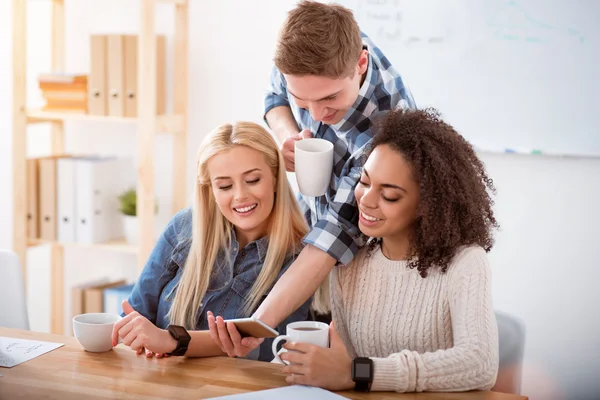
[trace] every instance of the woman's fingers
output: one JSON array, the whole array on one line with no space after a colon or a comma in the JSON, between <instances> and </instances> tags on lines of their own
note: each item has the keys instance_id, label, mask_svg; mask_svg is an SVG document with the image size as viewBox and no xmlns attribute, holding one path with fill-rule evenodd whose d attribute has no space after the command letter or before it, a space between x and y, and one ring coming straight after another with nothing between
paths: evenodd
<instances>
[{"instance_id":1,"label":"woman's fingers","mask_svg":"<svg viewBox=\"0 0 600 400\"><path fill-rule=\"evenodd\" d=\"M216 319L217 328L219 337L222 345L222 349L227 353L229 357L235 357L234 347L229 334L225 323L222 317L218 316Z\"/></svg>"},{"instance_id":2,"label":"woman's fingers","mask_svg":"<svg viewBox=\"0 0 600 400\"><path fill-rule=\"evenodd\" d=\"M217 326L216 320L212 312L209 311L207 314L207 318L208 322L210 335L214 342L218 345L221 350L221 351L226 352L222 345Z\"/></svg>"},{"instance_id":3,"label":"woman's fingers","mask_svg":"<svg viewBox=\"0 0 600 400\"><path fill-rule=\"evenodd\" d=\"M241 342L242 346L248 347L253 349L259 346L264 340L264 338L244 337L246 338L242 338Z\"/></svg>"},{"instance_id":4,"label":"woman's fingers","mask_svg":"<svg viewBox=\"0 0 600 400\"><path fill-rule=\"evenodd\" d=\"M226 326L233 346L233 350L236 356L240 356L243 357L247 354L241 354L243 353L242 346L241 341L242 343L242 337L233 323L227 323Z\"/></svg>"}]
</instances>

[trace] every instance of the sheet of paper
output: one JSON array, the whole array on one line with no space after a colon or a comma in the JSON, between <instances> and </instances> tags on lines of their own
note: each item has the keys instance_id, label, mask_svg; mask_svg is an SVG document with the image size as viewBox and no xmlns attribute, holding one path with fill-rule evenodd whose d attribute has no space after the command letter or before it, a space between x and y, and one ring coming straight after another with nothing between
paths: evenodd
<instances>
[{"instance_id":1,"label":"sheet of paper","mask_svg":"<svg viewBox=\"0 0 600 400\"><path fill-rule=\"evenodd\" d=\"M57 343L37 341L24 339L4 337L0 337L0 367L6 367L10 368L14 366L37 357L64 345L61 343Z\"/></svg>"},{"instance_id":2,"label":"sheet of paper","mask_svg":"<svg viewBox=\"0 0 600 400\"><path fill-rule=\"evenodd\" d=\"M268 400L272 399L301 400L311 399L312 400L336 400L345 399L347 398L320 388L297 385L246 393L218 397L218 399L237 400Z\"/></svg>"}]
</instances>

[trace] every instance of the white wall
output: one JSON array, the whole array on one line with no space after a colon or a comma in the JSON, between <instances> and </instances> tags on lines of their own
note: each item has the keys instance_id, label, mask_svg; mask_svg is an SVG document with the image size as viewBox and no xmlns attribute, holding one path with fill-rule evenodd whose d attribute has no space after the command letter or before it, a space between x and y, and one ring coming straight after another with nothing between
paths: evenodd
<instances>
[{"instance_id":1,"label":"white wall","mask_svg":"<svg viewBox=\"0 0 600 400\"><path fill-rule=\"evenodd\" d=\"M595 285L600 277L599 263L600 211L597 200L600 194L600 159L565 159L511 155L481 154L498 188L496 212L503 229L497 234L497 245L491 254L494 277L494 300L496 308L514 314L526 323L527 335L523 393L535 400L566 398L583 399L600 390L600 384L596 378L600 365L597 355L600 348L599 322L594 309L599 299ZM223 122L245 119L260 122L262 117L262 97L269 71L276 34L286 10L295 4L292 0L254 2L224 0L216 2L191 1L189 156L188 180L191 186L195 150L204 134ZM116 9L115 0L107 1L104 16L99 2L67 0L69 41L67 64L71 71L87 71L88 32L134 32L138 22L135 1L123 3ZM0 187L8 188L0 198L0 247L9 247L11 238L10 113L11 101L9 72L11 19L9 2L0 2L0 152ZM135 133L125 127L110 125L71 124L67 128L67 150L90 151L130 155L135 142ZM132 256L66 249L66 285L106 274L132 278L135 274L135 260ZM30 291L41 295L36 299L30 298L32 329L45 330L49 329L48 308L48 254L43 248L29 251ZM161 209L158 222L163 223L168 219L169 204L170 144L168 137L160 137L157 144L157 193ZM36 66L29 62L30 69L43 70L49 59L41 41L31 46ZM29 143L31 154L43 153L47 140L47 132L31 132ZM172 32L170 8L162 6L157 22L160 32ZM41 14L36 21L34 32L40 41L46 36ZM31 75L31 98L35 95L35 75ZM42 2L29 2L30 9L44 6ZM91 23L91 14L99 17Z\"/></svg>"},{"instance_id":2,"label":"white wall","mask_svg":"<svg viewBox=\"0 0 600 400\"><path fill-rule=\"evenodd\" d=\"M496 245L490 256L493 269L493 298L496 307L520 317L525 323L527 329L523 393L535 400L571 398L578 399L598 398L590 394L600 392L600 384L596 378L600 369L598 354L600 347L600 321L597 317L599 267L600 261L600 211L598 199L600 192L600 159L565 159L514 155L482 154L490 175L495 181L498 191L495 210L501 226Z\"/></svg>"}]
</instances>

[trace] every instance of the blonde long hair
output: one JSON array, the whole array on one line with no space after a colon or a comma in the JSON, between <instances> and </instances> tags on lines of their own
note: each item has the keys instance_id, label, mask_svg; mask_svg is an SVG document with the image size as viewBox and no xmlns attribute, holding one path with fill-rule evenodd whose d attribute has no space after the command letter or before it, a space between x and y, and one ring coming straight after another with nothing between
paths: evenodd
<instances>
[{"instance_id":1,"label":"blonde long hair","mask_svg":"<svg viewBox=\"0 0 600 400\"><path fill-rule=\"evenodd\" d=\"M204 140L197 153L197 173L192 222L192 238L190 250L168 315L171 323L195 329L197 320L197 314L207 290L219 251L230 249L232 238L231 231L233 226L223 215L217 206L210 181L207 166L209 160L216 155L229 150L236 146L244 146L261 152L276 179L276 189L274 205L270 215L269 230L269 244L264 264L245 304L243 312L249 314L256 308L261 298L275 281L286 258L297 253L301 245L301 240L308 230L307 225L296 202L294 194L287 180L283 158L273 137L262 126L249 122L239 122L233 125L227 124L219 126Z\"/></svg>"}]
</instances>

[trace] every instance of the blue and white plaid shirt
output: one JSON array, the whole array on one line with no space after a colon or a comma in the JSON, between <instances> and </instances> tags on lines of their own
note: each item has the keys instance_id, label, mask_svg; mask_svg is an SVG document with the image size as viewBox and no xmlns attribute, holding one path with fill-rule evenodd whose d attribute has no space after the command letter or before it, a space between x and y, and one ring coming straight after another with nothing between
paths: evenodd
<instances>
[{"instance_id":1,"label":"blue and white plaid shirt","mask_svg":"<svg viewBox=\"0 0 600 400\"><path fill-rule=\"evenodd\" d=\"M326 139L334 144L334 164L332 177L327 193L319 197L309 197L298 194L298 201L312 228L303 240L305 244L310 244L328 253L342 264L347 264L354 258L364 241L358 227L358 211L354 193L354 189L360 178L364 161L362 156L373 137L371 127L374 120L384 112L397 108L416 108L415 103L409 89L405 86L401 77L381 51L366 35L362 34L363 44L369 53L369 63L365 79L360 89L357 99L341 121L333 125L328 125L313 119L308 110L297 107L292 95L288 93L285 79L276 67L273 68L270 87L265 99L265 115L273 108L280 106L289 106L300 129L309 129L314 137Z\"/></svg>"}]
</instances>

